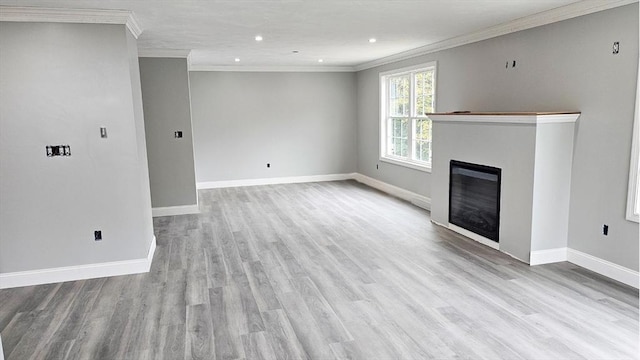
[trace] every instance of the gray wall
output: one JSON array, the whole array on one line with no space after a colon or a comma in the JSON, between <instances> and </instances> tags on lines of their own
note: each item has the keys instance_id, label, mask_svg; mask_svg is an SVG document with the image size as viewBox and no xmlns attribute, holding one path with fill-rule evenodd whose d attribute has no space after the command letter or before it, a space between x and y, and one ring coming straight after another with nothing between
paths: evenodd
<instances>
[{"instance_id":1,"label":"gray wall","mask_svg":"<svg viewBox=\"0 0 640 360\"><path fill-rule=\"evenodd\" d=\"M3 23L0 27L0 273L145 258L153 237L144 134L135 42L123 25L96 25L37 23ZM46 158L45 145L70 144L71 157ZM102 230L104 240L97 242L93 238L93 230ZM101 140L99 130L101 126L107 126L109 137Z\"/></svg>"},{"instance_id":2,"label":"gray wall","mask_svg":"<svg viewBox=\"0 0 640 360\"><path fill-rule=\"evenodd\" d=\"M356 106L355 73L268 73L246 72L190 72L192 112L197 182L345 173L356 171ZM271 164L271 168L266 167L267 162Z\"/></svg>"},{"instance_id":3,"label":"gray wall","mask_svg":"<svg viewBox=\"0 0 640 360\"><path fill-rule=\"evenodd\" d=\"M154 236L151 206L151 198L148 166L146 166L148 162L142 97L138 54L137 41L130 31L125 30L127 45L127 52L129 63L129 73L131 81L131 96L132 96L136 146L138 160L137 169L139 177L141 204L142 205L140 209L142 221L139 225L144 231L144 237L147 251Z\"/></svg>"},{"instance_id":4,"label":"gray wall","mask_svg":"<svg viewBox=\"0 0 640 360\"><path fill-rule=\"evenodd\" d=\"M176 206L193 205L197 204L197 197L195 177L189 85L189 78L186 59L152 58L140 58L140 69L145 119L145 126L151 193L151 200L154 208ZM183 131L183 138L177 140L174 136L174 131Z\"/></svg>"},{"instance_id":5,"label":"gray wall","mask_svg":"<svg viewBox=\"0 0 640 360\"><path fill-rule=\"evenodd\" d=\"M507 35L492 39L358 72L358 172L430 197L430 174L379 161L379 111L378 72L438 60L436 100L437 111L442 112L458 110L487 111L531 111L580 110L582 114L577 125L572 177L569 231L569 247L638 271L638 224L625 220L625 214L638 60L638 3ZM613 41L620 41L621 53L613 55L611 50ZM505 62L510 59L517 60L517 68L505 70ZM610 226L609 237L600 234L604 223Z\"/></svg>"}]
</instances>

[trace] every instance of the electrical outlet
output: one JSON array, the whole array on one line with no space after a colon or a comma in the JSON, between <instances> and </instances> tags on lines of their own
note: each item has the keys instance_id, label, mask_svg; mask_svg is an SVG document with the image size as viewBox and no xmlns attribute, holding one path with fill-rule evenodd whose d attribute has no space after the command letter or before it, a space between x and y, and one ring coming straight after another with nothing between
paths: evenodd
<instances>
[{"instance_id":1,"label":"electrical outlet","mask_svg":"<svg viewBox=\"0 0 640 360\"><path fill-rule=\"evenodd\" d=\"M107 138L107 131L106 127L100 127L100 134L101 138Z\"/></svg>"},{"instance_id":2,"label":"electrical outlet","mask_svg":"<svg viewBox=\"0 0 640 360\"><path fill-rule=\"evenodd\" d=\"M101 230L98 230L94 231L94 240L97 241L101 241L102 239L102 235Z\"/></svg>"},{"instance_id":3,"label":"electrical outlet","mask_svg":"<svg viewBox=\"0 0 640 360\"><path fill-rule=\"evenodd\" d=\"M376 165L376 169L379 169L379 165L377 163Z\"/></svg>"},{"instance_id":4,"label":"electrical outlet","mask_svg":"<svg viewBox=\"0 0 640 360\"><path fill-rule=\"evenodd\" d=\"M266 164L267 168L270 168L271 164L270 166L270 163L268 163Z\"/></svg>"},{"instance_id":5,"label":"electrical outlet","mask_svg":"<svg viewBox=\"0 0 640 360\"><path fill-rule=\"evenodd\" d=\"M603 233L603 235L608 236L609 228L609 226L605 224L604 224L602 229Z\"/></svg>"},{"instance_id":6,"label":"electrical outlet","mask_svg":"<svg viewBox=\"0 0 640 360\"><path fill-rule=\"evenodd\" d=\"M70 147L69 145L50 145L46 146L46 153L47 157L66 156L71 156Z\"/></svg>"},{"instance_id":7,"label":"electrical outlet","mask_svg":"<svg viewBox=\"0 0 640 360\"><path fill-rule=\"evenodd\" d=\"M175 131L174 133L174 137L177 138L182 138L183 136L183 132L181 131Z\"/></svg>"},{"instance_id":8,"label":"electrical outlet","mask_svg":"<svg viewBox=\"0 0 640 360\"><path fill-rule=\"evenodd\" d=\"M619 42L618 43L617 41L613 43L612 52L614 54L618 54L620 49Z\"/></svg>"}]
</instances>

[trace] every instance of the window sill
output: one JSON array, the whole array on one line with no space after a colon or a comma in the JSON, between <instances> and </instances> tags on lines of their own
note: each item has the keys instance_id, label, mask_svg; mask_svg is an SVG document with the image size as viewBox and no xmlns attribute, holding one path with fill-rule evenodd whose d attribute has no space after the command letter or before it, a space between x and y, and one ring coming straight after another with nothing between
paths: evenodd
<instances>
[{"instance_id":1,"label":"window sill","mask_svg":"<svg viewBox=\"0 0 640 360\"><path fill-rule=\"evenodd\" d=\"M413 162L400 160L398 159L386 157L380 157L379 160L383 162L389 163L417 170L429 173L431 173L431 168L432 167L423 165Z\"/></svg>"}]
</instances>

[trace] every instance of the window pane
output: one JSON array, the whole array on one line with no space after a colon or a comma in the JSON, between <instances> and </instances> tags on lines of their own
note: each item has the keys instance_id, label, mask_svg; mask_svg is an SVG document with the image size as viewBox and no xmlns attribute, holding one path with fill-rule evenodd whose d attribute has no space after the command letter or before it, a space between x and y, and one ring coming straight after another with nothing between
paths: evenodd
<instances>
[{"instance_id":1,"label":"window pane","mask_svg":"<svg viewBox=\"0 0 640 360\"><path fill-rule=\"evenodd\" d=\"M408 143L407 139L397 139L396 153L394 155L402 157L408 157L409 144Z\"/></svg>"},{"instance_id":2,"label":"window pane","mask_svg":"<svg viewBox=\"0 0 640 360\"><path fill-rule=\"evenodd\" d=\"M409 116L410 96L410 79L408 75L407 76L393 77L389 79L389 111L392 116Z\"/></svg>"},{"instance_id":3,"label":"window pane","mask_svg":"<svg viewBox=\"0 0 640 360\"><path fill-rule=\"evenodd\" d=\"M393 154L391 155L395 155L400 156L401 154L402 144L402 140L399 138L394 138L394 145Z\"/></svg>"},{"instance_id":4,"label":"window pane","mask_svg":"<svg viewBox=\"0 0 640 360\"><path fill-rule=\"evenodd\" d=\"M415 119L415 132L413 136L415 148L414 160L427 162L431 162L431 147L431 128L432 122L428 119Z\"/></svg>"},{"instance_id":5,"label":"window pane","mask_svg":"<svg viewBox=\"0 0 640 360\"><path fill-rule=\"evenodd\" d=\"M394 119L392 120L393 124L393 128L394 130L392 134L393 137L400 137L402 136L401 131L402 133L402 124L401 119Z\"/></svg>"},{"instance_id":6,"label":"window pane","mask_svg":"<svg viewBox=\"0 0 640 360\"><path fill-rule=\"evenodd\" d=\"M408 141L409 124L409 119L401 119L393 118L389 120L389 128L392 130L389 135L388 146L387 154L391 155L403 157L408 157L409 146Z\"/></svg>"},{"instance_id":7,"label":"window pane","mask_svg":"<svg viewBox=\"0 0 640 360\"><path fill-rule=\"evenodd\" d=\"M430 113L434 111L433 100L434 96L434 71L431 70L420 72L415 74L415 90L416 116L422 116L426 113Z\"/></svg>"},{"instance_id":8,"label":"window pane","mask_svg":"<svg viewBox=\"0 0 640 360\"><path fill-rule=\"evenodd\" d=\"M428 119L416 119L416 126L415 128L416 132L414 135L414 139L419 140L426 140L430 141L431 139L431 121Z\"/></svg>"},{"instance_id":9,"label":"window pane","mask_svg":"<svg viewBox=\"0 0 640 360\"><path fill-rule=\"evenodd\" d=\"M401 131L401 135L399 135L403 138L408 138L409 126L409 120L407 119L402 119Z\"/></svg>"},{"instance_id":10,"label":"window pane","mask_svg":"<svg viewBox=\"0 0 640 360\"><path fill-rule=\"evenodd\" d=\"M427 162L431 162L431 142L429 141L416 141L415 144L416 149L416 153L415 160Z\"/></svg>"}]
</instances>

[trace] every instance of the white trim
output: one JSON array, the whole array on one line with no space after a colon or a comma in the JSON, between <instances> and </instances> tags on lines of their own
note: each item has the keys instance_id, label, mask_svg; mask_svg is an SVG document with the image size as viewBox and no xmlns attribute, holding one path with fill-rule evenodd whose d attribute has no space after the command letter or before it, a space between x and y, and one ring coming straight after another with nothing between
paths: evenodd
<instances>
[{"instance_id":1,"label":"white trim","mask_svg":"<svg viewBox=\"0 0 640 360\"><path fill-rule=\"evenodd\" d=\"M640 59L639 58L635 111L632 138L632 144L630 160L630 165L626 214L626 219L630 221L640 222L640 214L638 214L636 206L640 200L638 197L640 196L640 189L638 189L638 183L640 180L640 145L639 143L640 121Z\"/></svg>"},{"instance_id":2,"label":"white trim","mask_svg":"<svg viewBox=\"0 0 640 360\"><path fill-rule=\"evenodd\" d=\"M154 236L151 242L147 257L138 259L119 261L72 266L7 273L0 273L0 289L55 283L106 277L144 273L149 272L155 251L156 247L156 238Z\"/></svg>"},{"instance_id":3,"label":"white trim","mask_svg":"<svg viewBox=\"0 0 640 360\"><path fill-rule=\"evenodd\" d=\"M139 49L138 53L138 57L163 58L183 58L188 59L190 54L191 50L177 49Z\"/></svg>"},{"instance_id":4,"label":"white trim","mask_svg":"<svg viewBox=\"0 0 640 360\"><path fill-rule=\"evenodd\" d=\"M137 39L143 31L138 22L135 15L132 11L124 10L83 9L50 8L28 7L0 6L0 21L15 22L39 22L62 23L104 24L118 24L125 25L134 36Z\"/></svg>"},{"instance_id":5,"label":"white trim","mask_svg":"<svg viewBox=\"0 0 640 360\"><path fill-rule=\"evenodd\" d=\"M227 65L229 66L222 65L192 64L190 61L189 66L189 71L205 71L228 72L355 72L355 68L350 66L270 66L239 66ZM190 55L190 59L194 58Z\"/></svg>"},{"instance_id":6,"label":"white trim","mask_svg":"<svg viewBox=\"0 0 640 360\"><path fill-rule=\"evenodd\" d=\"M570 262L597 273L626 284L635 288L639 288L639 283L640 277L638 272L616 264L593 256L573 249L568 249L567 257L569 262Z\"/></svg>"},{"instance_id":7,"label":"white trim","mask_svg":"<svg viewBox=\"0 0 640 360\"><path fill-rule=\"evenodd\" d=\"M379 159L380 161L392 164L409 168L429 173L431 173L431 167L429 166L420 165L420 164L408 161L399 160L389 157L380 156Z\"/></svg>"},{"instance_id":8,"label":"white trim","mask_svg":"<svg viewBox=\"0 0 640 360\"><path fill-rule=\"evenodd\" d=\"M521 18L474 32L451 38L435 43L354 66L356 71L360 71L383 65L392 63L472 43L540 26L565 20L638 2L638 0L625 0L599 1L589 0L587 1L580 1L564 6Z\"/></svg>"},{"instance_id":9,"label":"white trim","mask_svg":"<svg viewBox=\"0 0 640 360\"><path fill-rule=\"evenodd\" d=\"M535 265L539 265L567 261L567 254L568 248L564 247L563 248L547 249L545 250L531 251L529 264L533 266Z\"/></svg>"},{"instance_id":10,"label":"white trim","mask_svg":"<svg viewBox=\"0 0 640 360\"><path fill-rule=\"evenodd\" d=\"M478 242L491 248L496 250L500 250L499 246L499 242L496 242L487 238L465 229L456 225L449 223L447 226L447 228L455 232L473 240Z\"/></svg>"},{"instance_id":11,"label":"white trim","mask_svg":"<svg viewBox=\"0 0 640 360\"><path fill-rule=\"evenodd\" d=\"M506 113L498 115L494 114L432 114L427 116L434 122L462 123L491 124L489 123L522 125L539 124L572 123L576 121L580 115L579 111L574 113L542 115L538 114L524 115L519 114L511 115Z\"/></svg>"},{"instance_id":12,"label":"white trim","mask_svg":"<svg viewBox=\"0 0 640 360\"><path fill-rule=\"evenodd\" d=\"M544 115L538 115L535 120L537 124L545 124L568 123L575 123L581 114L582 113L576 112L578 113L568 114Z\"/></svg>"},{"instance_id":13,"label":"white trim","mask_svg":"<svg viewBox=\"0 0 640 360\"><path fill-rule=\"evenodd\" d=\"M401 199L408 201L417 206L430 211L431 207L431 199L427 197L404 189L381 181L359 173L353 173L353 179L370 187L374 188Z\"/></svg>"},{"instance_id":14,"label":"white trim","mask_svg":"<svg viewBox=\"0 0 640 360\"><path fill-rule=\"evenodd\" d=\"M233 187L238 187L279 184L300 183L314 182L335 181L346 180L355 178L353 174L330 174L328 175L319 175L303 176L287 177L271 178L249 179L217 181L201 182L197 182L196 187L198 189L209 189Z\"/></svg>"},{"instance_id":15,"label":"white trim","mask_svg":"<svg viewBox=\"0 0 640 360\"><path fill-rule=\"evenodd\" d=\"M152 216L155 217L170 216L192 214L196 214L200 213L198 204L193 205L188 205L165 207L160 207L152 208Z\"/></svg>"}]
</instances>

